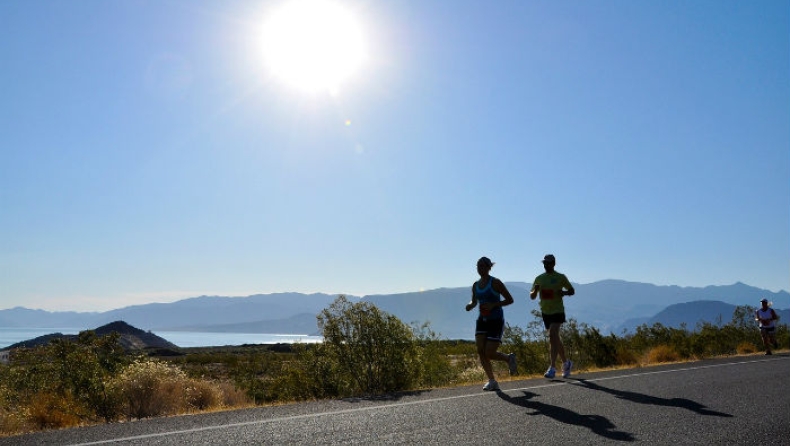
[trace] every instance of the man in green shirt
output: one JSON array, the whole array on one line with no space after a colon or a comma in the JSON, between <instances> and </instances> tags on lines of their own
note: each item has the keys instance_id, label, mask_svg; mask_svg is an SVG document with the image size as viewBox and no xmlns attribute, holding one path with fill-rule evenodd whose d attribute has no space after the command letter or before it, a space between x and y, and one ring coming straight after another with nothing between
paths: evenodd
<instances>
[{"instance_id":1,"label":"man in green shirt","mask_svg":"<svg viewBox=\"0 0 790 446\"><path fill-rule=\"evenodd\" d=\"M540 307L545 328L549 331L550 349L550 366L544 376L551 379L555 377L556 371L555 367L558 355L562 362L562 378L569 378L571 371L572 363L566 356L565 350L560 337L560 330L562 323L566 322L566 318L563 300L563 296L571 296L575 294L575 290L565 275L554 270L556 262L554 255L549 254L544 257L543 262L545 272L536 277L530 292L530 298L533 300L540 296Z\"/></svg>"}]
</instances>

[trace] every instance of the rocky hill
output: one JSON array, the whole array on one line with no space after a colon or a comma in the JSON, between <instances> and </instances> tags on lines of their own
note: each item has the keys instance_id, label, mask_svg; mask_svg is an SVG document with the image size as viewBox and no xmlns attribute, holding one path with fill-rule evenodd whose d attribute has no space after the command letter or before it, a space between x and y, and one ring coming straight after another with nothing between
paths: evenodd
<instances>
[{"instance_id":1,"label":"rocky hill","mask_svg":"<svg viewBox=\"0 0 790 446\"><path fill-rule=\"evenodd\" d=\"M116 321L97 328L92 331L99 337L115 333L120 335L119 343L125 350L130 351L153 349L177 349L178 346L152 333L134 327L122 321ZM7 349L22 348L30 348L45 345L56 339L78 340L79 335L65 335L61 333L53 333L11 345Z\"/></svg>"}]
</instances>

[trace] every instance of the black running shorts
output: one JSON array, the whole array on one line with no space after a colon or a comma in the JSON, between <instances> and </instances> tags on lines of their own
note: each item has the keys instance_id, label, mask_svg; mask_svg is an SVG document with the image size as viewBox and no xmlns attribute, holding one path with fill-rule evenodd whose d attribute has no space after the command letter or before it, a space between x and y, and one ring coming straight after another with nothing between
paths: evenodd
<instances>
[{"instance_id":1,"label":"black running shorts","mask_svg":"<svg viewBox=\"0 0 790 446\"><path fill-rule=\"evenodd\" d=\"M475 336L485 334L487 340L501 342L504 328L504 319L500 318L494 319L477 318Z\"/></svg>"},{"instance_id":2,"label":"black running shorts","mask_svg":"<svg viewBox=\"0 0 790 446\"><path fill-rule=\"evenodd\" d=\"M542 314L543 322L544 320L544 325L547 331L552 323L566 323L566 316L564 312L563 313L547 314Z\"/></svg>"}]
</instances>

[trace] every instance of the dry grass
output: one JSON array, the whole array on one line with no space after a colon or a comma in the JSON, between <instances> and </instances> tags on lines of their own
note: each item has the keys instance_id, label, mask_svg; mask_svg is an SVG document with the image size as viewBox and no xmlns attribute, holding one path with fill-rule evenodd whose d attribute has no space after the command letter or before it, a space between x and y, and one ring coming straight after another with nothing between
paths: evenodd
<instances>
[{"instance_id":1,"label":"dry grass","mask_svg":"<svg viewBox=\"0 0 790 446\"><path fill-rule=\"evenodd\" d=\"M4 409L0 409L0 437L12 435L30 430L27 425L28 415L25 411L14 411L12 412Z\"/></svg>"},{"instance_id":2,"label":"dry grass","mask_svg":"<svg viewBox=\"0 0 790 446\"><path fill-rule=\"evenodd\" d=\"M750 342L741 342L736 348L737 353L741 355L757 353L759 350L757 346Z\"/></svg>"},{"instance_id":3,"label":"dry grass","mask_svg":"<svg viewBox=\"0 0 790 446\"><path fill-rule=\"evenodd\" d=\"M677 353L675 349L669 346L664 345L660 345L650 349L646 354L646 358L645 362L649 364L666 363L677 362L681 360L681 356Z\"/></svg>"},{"instance_id":4,"label":"dry grass","mask_svg":"<svg viewBox=\"0 0 790 446\"><path fill-rule=\"evenodd\" d=\"M135 362L121 372L111 387L117 392L122 403L122 414L129 419L210 411L226 407L233 408L249 404L249 400L242 391L229 384L187 377L183 371L174 365L150 360Z\"/></svg>"},{"instance_id":5,"label":"dry grass","mask_svg":"<svg viewBox=\"0 0 790 446\"><path fill-rule=\"evenodd\" d=\"M31 402L28 413L27 420L35 429L53 429L78 426L80 423L80 419L76 414L76 405L74 401L55 395L49 393L40 395Z\"/></svg>"}]
</instances>

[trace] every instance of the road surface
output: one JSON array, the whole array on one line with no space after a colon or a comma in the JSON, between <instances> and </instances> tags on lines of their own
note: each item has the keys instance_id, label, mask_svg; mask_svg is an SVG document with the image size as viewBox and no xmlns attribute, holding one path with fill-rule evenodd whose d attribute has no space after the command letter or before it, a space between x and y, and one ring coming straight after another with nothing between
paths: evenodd
<instances>
[{"instance_id":1,"label":"road surface","mask_svg":"<svg viewBox=\"0 0 790 446\"><path fill-rule=\"evenodd\" d=\"M649 442L659 444L729 444L790 445L790 354L726 358L637 369L579 374L567 379L535 379L501 382L502 392L482 392L481 385L407 393L394 396L312 402L208 414L163 418L37 433L0 439L0 445L238 445L437 444L503 445L526 444L607 444L631 442Z\"/></svg>"}]
</instances>

